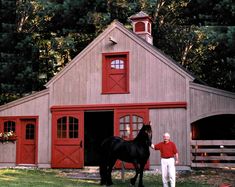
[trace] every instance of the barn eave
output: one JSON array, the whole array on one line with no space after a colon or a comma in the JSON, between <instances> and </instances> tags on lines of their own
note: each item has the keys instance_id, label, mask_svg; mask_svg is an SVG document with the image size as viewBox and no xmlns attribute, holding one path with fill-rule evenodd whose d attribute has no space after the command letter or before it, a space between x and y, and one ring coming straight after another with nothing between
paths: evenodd
<instances>
[{"instance_id":1,"label":"barn eave","mask_svg":"<svg viewBox=\"0 0 235 187\"><path fill-rule=\"evenodd\" d=\"M35 99L43 96L49 94L49 89L44 89L44 90L37 92L34 93L24 97L18 99L14 101L8 103L1 106L0 107L0 112L9 108L19 105L24 103Z\"/></svg>"}]
</instances>

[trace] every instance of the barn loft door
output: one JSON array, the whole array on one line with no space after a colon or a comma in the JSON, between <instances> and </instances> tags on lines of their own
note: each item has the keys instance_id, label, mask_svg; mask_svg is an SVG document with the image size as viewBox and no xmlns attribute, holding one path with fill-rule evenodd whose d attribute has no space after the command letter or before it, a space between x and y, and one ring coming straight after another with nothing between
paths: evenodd
<instances>
[{"instance_id":1,"label":"barn loft door","mask_svg":"<svg viewBox=\"0 0 235 187\"><path fill-rule=\"evenodd\" d=\"M35 164L36 160L36 121L34 120L28 119L30 120L21 120L21 128L20 130L21 134L19 144L19 151L20 149L19 156L19 160L18 164Z\"/></svg>"},{"instance_id":2,"label":"barn loft door","mask_svg":"<svg viewBox=\"0 0 235 187\"><path fill-rule=\"evenodd\" d=\"M55 168L82 168L84 164L84 151L83 134L84 129L83 125L83 113L81 112L69 112L65 113L61 112L55 112L54 114L53 112L53 116L52 141L52 167Z\"/></svg>"},{"instance_id":3,"label":"barn loft door","mask_svg":"<svg viewBox=\"0 0 235 187\"><path fill-rule=\"evenodd\" d=\"M103 69L102 76L103 74L102 81L102 92L106 94L113 93L128 93L129 91L129 70L128 53L124 52L125 53L103 54Z\"/></svg>"},{"instance_id":4,"label":"barn loft door","mask_svg":"<svg viewBox=\"0 0 235 187\"><path fill-rule=\"evenodd\" d=\"M148 111L147 109L143 109L141 110L119 110L115 112L115 125L114 134L126 140L133 140L137 135L143 124L146 124L148 121ZM121 168L122 164L119 160L116 163L115 167L117 168ZM125 164L125 168L129 168L129 169L133 168L132 164L126 163ZM146 166L147 169L149 166L149 162Z\"/></svg>"}]
</instances>

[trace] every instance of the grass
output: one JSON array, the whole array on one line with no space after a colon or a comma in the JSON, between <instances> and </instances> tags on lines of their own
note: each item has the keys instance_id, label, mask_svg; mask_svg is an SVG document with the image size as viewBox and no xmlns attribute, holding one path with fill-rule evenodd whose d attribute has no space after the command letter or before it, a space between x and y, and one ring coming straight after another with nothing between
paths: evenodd
<instances>
[{"instance_id":1,"label":"grass","mask_svg":"<svg viewBox=\"0 0 235 187\"><path fill-rule=\"evenodd\" d=\"M99 181L93 180L87 180L69 179L58 170L48 169L0 169L0 186L9 187L76 187L74 186L81 187L85 186L90 187L95 187L99 186ZM148 174L144 174L144 185L147 187L161 187L162 185L161 180L161 176L159 175ZM189 180L188 181L178 182L176 187L210 187L207 185L198 183L197 184ZM114 176L113 179L114 184L113 187L125 187L129 186L129 175L124 182L118 177Z\"/></svg>"}]
</instances>

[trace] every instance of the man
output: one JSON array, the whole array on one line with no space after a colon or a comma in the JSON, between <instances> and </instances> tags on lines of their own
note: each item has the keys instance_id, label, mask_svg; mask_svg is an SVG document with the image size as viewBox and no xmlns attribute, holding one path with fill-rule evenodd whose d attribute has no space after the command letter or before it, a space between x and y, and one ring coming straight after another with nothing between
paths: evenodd
<instances>
[{"instance_id":1,"label":"man","mask_svg":"<svg viewBox=\"0 0 235 187\"><path fill-rule=\"evenodd\" d=\"M168 181L170 181L171 187L175 187L175 185L176 179L175 181L176 175L175 164L178 164L178 152L176 146L174 142L170 141L170 134L168 133L164 133L163 138L164 141L154 145L153 143L150 148L161 151L160 152L161 159L161 163L162 177L163 187L168 187Z\"/></svg>"}]
</instances>

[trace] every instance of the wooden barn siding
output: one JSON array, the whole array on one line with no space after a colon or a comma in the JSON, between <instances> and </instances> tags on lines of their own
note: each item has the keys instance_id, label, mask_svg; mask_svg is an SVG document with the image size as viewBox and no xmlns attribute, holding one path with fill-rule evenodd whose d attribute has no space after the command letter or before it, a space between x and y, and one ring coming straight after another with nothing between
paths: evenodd
<instances>
[{"instance_id":1,"label":"wooden barn siding","mask_svg":"<svg viewBox=\"0 0 235 187\"><path fill-rule=\"evenodd\" d=\"M180 74L156 57L151 53L125 35L124 33L117 29L113 29L110 33L94 46L86 53L81 55L78 62L77 62L72 66L50 86L51 96L51 101L50 105L67 105L90 104L121 103L167 102L176 101L186 101L186 78ZM113 52L125 52L129 51L130 75L130 94L118 94L102 95L102 53ZM111 45L108 38L110 36L114 37L119 42L115 45Z\"/></svg>"},{"instance_id":2,"label":"wooden barn siding","mask_svg":"<svg viewBox=\"0 0 235 187\"><path fill-rule=\"evenodd\" d=\"M30 98L31 99L23 98L18 100L12 104L10 103L6 105L3 105L0 109L0 117L3 116L18 116L16 117L25 116L38 116L38 161L39 165L49 165L50 163L51 145L50 147L51 137L51 129L50 131L51 125L50 127L51 122L48 120L49 112L48 98L48 94L43 94L42 96L38 97L37 98L37 93L35 97L33 94Z\"/></svg>"},{"instance_id":3,"label":"wooden barn siding","mask_svg":"<svg viewBox=\"0 0 235 187\"><path fill-rule=\"evenodd\" d=\"M235 93L228 92L209 87L204 86L193 83L190 83L190 103L191 123L195 121L209 116L221 114L235 114Z\"/></svg>"},{"instance_id":4,"label":"wooden barn siding","mask_svg":"<svg viewBox=\"0 0 235 187\"><path fill-rule=\"evenodd\" d=\"M1 165L5 166L9 164L14 165L15 165L16 159L16 144L14 143L8 142L10 143L0 143L0 167Z\"/></svg>"},{"instance_id":5,"label":"wooden barn siding","mask_svg":"<svg viewBox=\"0 0 235 187\"><path fill-rule=\"evenodd\" d=\"M186 113L186 109L157 109L153 110L150 110L150 116L153 133L153 141L151 141L155 144L160 142L163 141L163 133L165 132L169 132L171 136L171 140L174 141L178 149L179 155L179 162L180 160L179 166L189 166L191 163L190 159L189 161L190 155L190 146L188 146L190 142L188 139L188 135L186 126L187 120ZM155 166L160 165L160 152L158 151L151 150L150 160L150 164L151 166Z\"/></svg>"}]
</instances>

